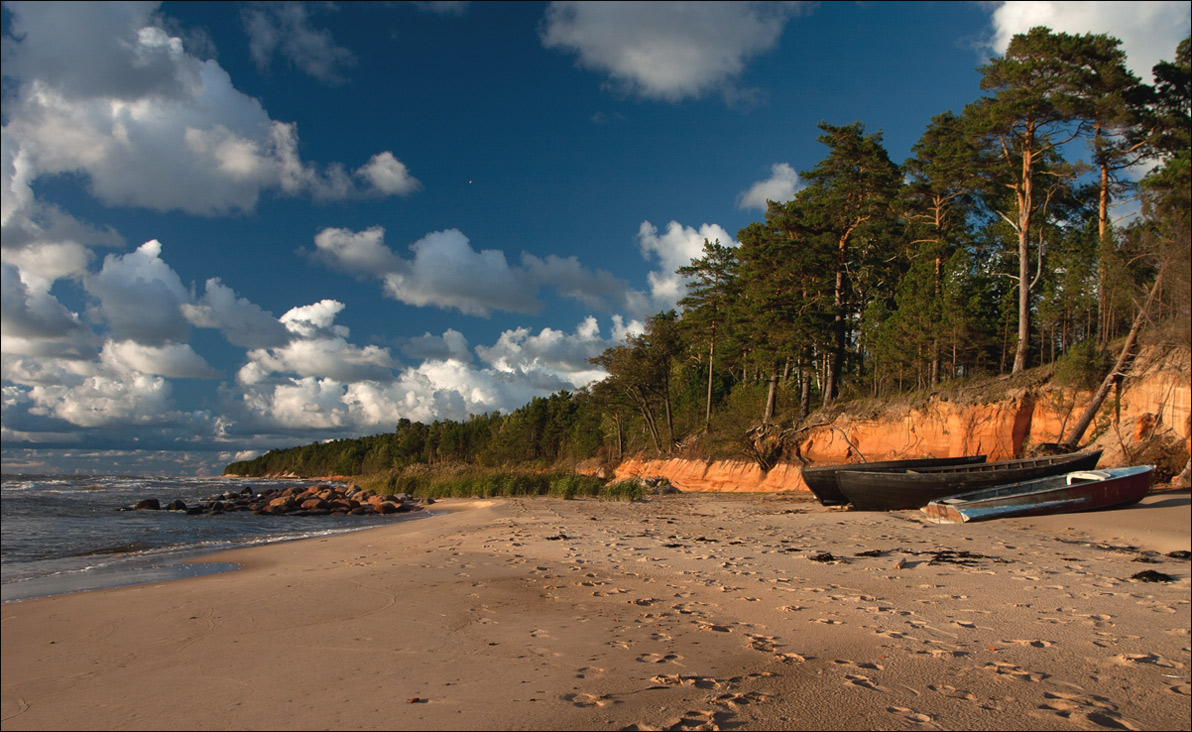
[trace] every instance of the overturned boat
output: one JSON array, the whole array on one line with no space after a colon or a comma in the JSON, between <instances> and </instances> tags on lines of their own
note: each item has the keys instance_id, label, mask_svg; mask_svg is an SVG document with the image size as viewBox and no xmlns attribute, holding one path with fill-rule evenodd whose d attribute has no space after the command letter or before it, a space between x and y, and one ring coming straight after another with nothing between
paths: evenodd
<instances>
[{"instance_id":1,"label":"overturned boat","mask_svg":"<svg viewBox=\"0 0 1192 732\"><path fill-rule=\"evenodd\" d=\"M801 467L801 474L804 482L822 504L827 506L848 504L848 498L841 492L838 481L839 472L847 470L914 469L929 467L963 465L986 462L986 455L938 458L926 458L810 466Z\"/></svg>"},{"instance_id":2,"label":"overturned boat","mask_svg":"<svg viewBox=\"0 0 1192 732\"><path fill-rule=\"evenodd\" d=\"M1154 465L1144 465L1115 468L1075 471L1060 475L1013 483L933 500L920 510L937 523L957 523L1015 516L1024 516L1094 510L1135 503L1147 495L1152 488Z\"/></svg>"},{"instance_id":3,"label":"overturned boat","mask_svg":"<svg viewBox=\"0 0 1192 732\"><path fill-rule=\"evenodd\" d=\"M856 509L873 511L921 508L932 500L1000 485L1095 468L1102 450L1059 455L963 465L841 471L838 475L839 489Z\"/></svg>"}]
</instances>

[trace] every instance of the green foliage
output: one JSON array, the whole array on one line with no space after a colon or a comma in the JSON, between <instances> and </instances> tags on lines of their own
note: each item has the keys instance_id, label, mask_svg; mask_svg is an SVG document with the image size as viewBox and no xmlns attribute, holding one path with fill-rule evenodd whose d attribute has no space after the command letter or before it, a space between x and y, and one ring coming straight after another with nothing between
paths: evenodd
<instances>
[{"instance_id":1,"label":"green foliage","mask_svg":"<svg viewBox=\"0 0 1192 732\"><path fill-rule=\"evenodd\" d=\"M825 157L801 175L804 186L789 202L770 202L764 218L738 231L739 246L705 241L701 256L676 272L688 283L681 313L663 312L649 318L644 330L592 359L608 376L584 389L535 398L515 412L424 424L401 419L391 434L325 441L279 450L227 467L229 474L363 475L376 490L424 495L632 495L634 482L612 487L572 474L579 460L607 464L640 453L668 454L681 446L709 457L741 457L758 425L778 431L807 417L811 398L894 397L902 393L1053 362L1057 382L1086 387L1106 373L1104 346L1130 327L1147 292L1159 292L1147 337L1192 345L1192 323L1192 38L1181 42L1173 60L1156 65L1154 90L1129 74L1118 40L1104 35L1069 35L1038 27L1013 39L1006 53L980 68L983 96L959 113L937 113L901 168L890 163L879 133L867 133L862 123L819 125ZM1141 160L1152 165L1140 186L1142 212L1119 230L1109 225L1108 206L1132 191L1121 172ZM1082 139L1092 168L1065 156Z\"/></svg>"},{"instance_id":2,"label":"green foliage","mask_svg":"<svg viewBox=\"0 0 1192 732\"><path fill-rule=\"evenodd\" d=\"M482 498L528 496L544 496L563 499L592 498L616 500L633 500L641 497L641 490L634 492L618 484L609 484L599 478L563 471L548 473L455 466L446 466L439 469L416 468L391 471L383 475L370 475L358 481L361 488L379 494L406 493L416 498Z\"/></svg>"},{"instance_id":3,"label":"green foliage","mask_svg":"<svg viewBox=\"0 0 1192 732\"><path fill-rule=\"evenodd\" d=\"M1057 384L1073 388L1093 389L1102 381L1112 364L1110 355L1098 348L1092 339L1086 339L1077 344L1056 362L1053 379Z\"/></svg>"}]
</instances>

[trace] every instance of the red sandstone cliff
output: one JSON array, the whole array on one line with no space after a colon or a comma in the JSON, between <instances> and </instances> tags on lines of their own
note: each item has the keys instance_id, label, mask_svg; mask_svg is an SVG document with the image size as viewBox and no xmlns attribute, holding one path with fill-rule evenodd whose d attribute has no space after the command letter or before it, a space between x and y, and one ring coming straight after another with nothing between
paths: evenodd
<instances>
[{"instance_id":1,"label":"red sandstone cliff","mask_svg":"<svg viewBox=\"0 0 1192 732\"><path fill-rule=\"evenodd\" d=\"M989 461L1022 457L1033 445L1058 442L1087 405L1092 393L1074 392L1048 385L1011 389L994 402L970 403L934 398L924 406L890 411L875 417L855 418L845 415L800 434L797 453L815 464L870 461L916 457L987 453ZM1190 413L1190 353L1184 349L1172 351L1144 351L1135 361L1118 395L1108 399L1080 448L1103 448L1102 467L1155 461L1157 449L1179 470L1187 460L1192 443L1192 417ZM633 459L622 462L615 470L616 477L663 476L682 491L774 492L806 490L797 464L781 462L767 473L748 460ZM1171 452L1184 451L1172 460Z\"/></svg>"}]
</instances>

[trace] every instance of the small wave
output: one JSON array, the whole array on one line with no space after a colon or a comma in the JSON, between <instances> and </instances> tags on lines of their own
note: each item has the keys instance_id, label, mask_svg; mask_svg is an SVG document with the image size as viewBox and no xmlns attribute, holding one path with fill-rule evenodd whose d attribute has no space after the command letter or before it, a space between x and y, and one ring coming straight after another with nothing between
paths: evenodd
<instances>
[{"instance_id":1,"label":"small wave","mask_svg":"<svg viewBox=\"0 0 1192 732\"><path fill-rule=\"evenodd\" d=\"M136 541L128 543L92 549L80 552L73 556L91 556L141 553L150 551L153 547L142 542Z\"/></svg>"}]
</instances>

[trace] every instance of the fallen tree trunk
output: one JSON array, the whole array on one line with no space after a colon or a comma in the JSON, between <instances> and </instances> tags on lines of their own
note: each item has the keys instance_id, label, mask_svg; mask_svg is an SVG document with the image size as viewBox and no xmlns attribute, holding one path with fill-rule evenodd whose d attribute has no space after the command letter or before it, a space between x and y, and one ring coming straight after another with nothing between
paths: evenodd
<instances>
[{"instance_id":1,"label":"fallen tree trunk","mask_svg":"<svg viewBox=\"0 0 1192 732\"><path fill-rule=\"evenodd\" d=\"M1163 272L1161 268L1151 288L1146 301L1140 308L1114 365L1101 384L1081 417L1074 425L1068 437L1059 444L1066 451L1074 451L1090 425L1115 382L1124 377L1126 368L1132 358L1137 339L1152 304L1160 288Z\"/></svg>"}]
</instances>

